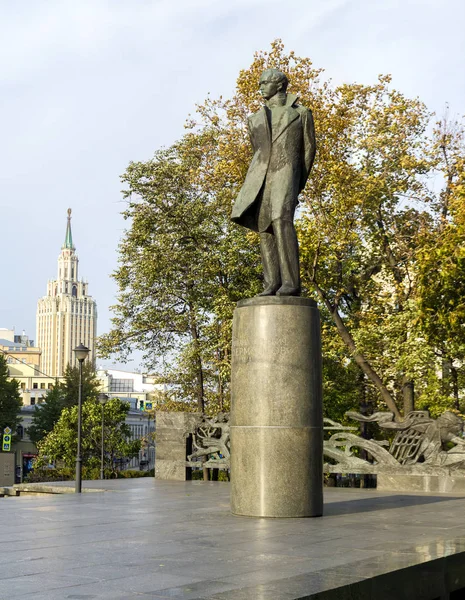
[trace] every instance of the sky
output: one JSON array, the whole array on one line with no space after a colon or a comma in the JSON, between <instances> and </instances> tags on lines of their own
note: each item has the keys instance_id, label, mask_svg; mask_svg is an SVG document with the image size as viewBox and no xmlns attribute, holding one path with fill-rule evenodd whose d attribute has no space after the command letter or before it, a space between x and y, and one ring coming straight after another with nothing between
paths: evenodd
<instances>
[{"instance_id":1,"label":"sky","mask_svg":"<svg viewBox=\"0 0 465 600\"><path fill-rule=\"evenodd\" d=\"M169 145L183 134L185 121L210 92L212 97L232 95L239 70L250 65L255 51L268 49L273 40L281 37L287 49L308 57L336 84L344 82L374 83L380 73L393 75L393 85L408 96L419 97L440 117L448 104L450 116L465 114L465 1L456 0L294 0L290 3L277 0L26 0L15 2L0 0L0 278L0 327L13 328L35 339L36 301L46 293L47 280L56 278L57 260L65 236L67 208L72 208L72 232L79 260L80 275L89 281L89 291L98 303L98 335L108 331L117 288L110 274L117 268L118 245L125 233L120 177L130 161L149 160L158 148ZM130 368L138 367L137 355Z\"/></svg>"}]
</instances>

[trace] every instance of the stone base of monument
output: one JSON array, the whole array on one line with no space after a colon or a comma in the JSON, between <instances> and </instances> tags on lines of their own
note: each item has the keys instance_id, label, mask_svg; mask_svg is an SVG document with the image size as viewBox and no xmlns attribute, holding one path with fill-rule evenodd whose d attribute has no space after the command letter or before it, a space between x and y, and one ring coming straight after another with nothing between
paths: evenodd
<instances>
[{"instance_id":1,"label":"stone base of monument","mask_svg":"<svg viewBox=\"0 0 465 600\"><path fill-rule=\"evenodd\" d=\"M234 314L233 328L231 386L231 509L234 514L261 517L321 517L323 510L323 457L322 452L323 440L321 376L321 353L319 312L313 300L296 297L258 297L239 302Z\"/></svg>"},{"instance_id":2,"label":"stone base of monument","mask_svg":"<svg viewBox=\"0 0 465 600\"><path fill-rule=\"evenodd\" d=\"M15 481L15 453L6 453L1 452L0 455L0 486L10 486L14 485Z\"/></svg>"},{"instance_id":3,"label":"stone base of monument","mask_svg":"<svg viewBox=\"0 0 465 600\"><path fill-rule=\"evenodd\" d=\"M193 450L188 448L189 438L196 427L201 418L201 413L171 412L158 411L156 414L156 446L155 479L184 481L189 478L189 473L190 469L186 466L186 455Z\"/></svg>"},{"instance_id":4,"label":"stone base of monument","mask_svg":"<svg viewBox=\"0 0 465 600\"><path fill-rule=\"evenodd\" d=\"M461 476L427 475L397 474L387 474L377 473L377 487L378 491L419 492L446 493L465 494L465 477Z\"/></svg>"}]
</instances>

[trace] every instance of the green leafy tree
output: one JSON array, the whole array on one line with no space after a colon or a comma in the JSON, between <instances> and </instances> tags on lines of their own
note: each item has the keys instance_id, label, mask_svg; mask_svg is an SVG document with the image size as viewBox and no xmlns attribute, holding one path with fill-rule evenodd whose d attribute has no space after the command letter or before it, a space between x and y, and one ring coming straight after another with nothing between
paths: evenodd
<instances>
[{"instance_id":1,"label":"green leafy tree","mask_svg":"<svg viewBox=\"0 0 465 600\"><path fill-rule=\"evenodd\" d=\"M140 449L140 440L131 440L131 431L125 420L129 410L129 403L113 398L106 402L103 408L104 414L104 450L106 467L115 470L115 465L122 459L130 459L137 455ZM78 413L77 406L70 406L63 409L59 418L52 431L42 440L38 444L38 455L34 466L39 468L45 466L51 462L55 462L61 466L73 468L77 451L77 429ZM91 468L99 466L101 453L101 432L102 406L96 400L88 400L82 404L82 465Z\"/></svg>"},{"instance_id":2,"label":"green leafy tree","mask_svg":"<svg viewBox=\"0 0 465 600\"><path fill-rule=\"evenodd\" d=\"M31 441L36 444L51 432L59 419L62 411L65 405L65 392L63 386L58 383L47 393L46 400L43 404L37 405L32 418L32 423L27 430Z\"/></svg>"},{"instance_id":3,"label":"green leafy tree","mask_svg":"<svg viewBox=\"0 0 465 600\"><path fill-rule=\"evenodd\" d=\"M64 375L64 381L62 382L64 401L64 406L73 406L78 403L79 385L79 368L67 365ZM92 363L84 360L82 368L82 397L83 401L96 398L100 390L100 384L96 376L96 373Z\"/></svg>"},{"instance_id":4,"label":"green leafy tree","mask_svg":"<svg viewBox=\"0 0 465 600\"><path fill-rule=\"evenodd\" d=\"M145 362L151 369L158 367L161 372L161 381L170 384L175 401L179 398L202 411L210 405L226 408L228 402L229 354L231 319L235 304L241 297L256 293L259 288L259 258L251 247L246 234L230 224L223 197L212 184L218 142L215 130L207 129L199 134L189 134L170 148L157 152L153 160L146 163L131 163L123 177L127 187L128 208L123 216L131 221L131 226L120 246L120 266L114 276L120 289L111 333L100 338L100 353L104 356L117 352L122 359L133 348L143 349Z\"/></svg>"},{"instance_id":5,"label":"green leafy tree","mask_svg":"<svg viewBox=\"0 0 465 600\"><path fill-rule=\"evenodd\" d=\"M298 94L303 105L312 108L317 129L317 155L308 184L301 197L301 211L297 223L301 255L302 279L308 294L315 296L322 310L333 321L326 335L340 337L345 347L345 355L361 369L363 376L360 388L360 402L368 394L387 406L399 420L402 412L413 409L413 390L418 378L432 375L432 365L424 360L432 353L427 341L419 335L415 325L417 317L415 259L422 242L420 233L431 223L431 212L436 209L425 176L432 173L436 162L430 151L431 141L428 131L431 116L420 99L410 99L391 87L390 76L382 76L372 85L346 84L337 87L321 79L321 70L315 69L310 60L285 51L280 40L273 43L270 51L257 53L251 67L240 72L235 95L229 99L208 100L199 110L201 118L196 127L207 127L212 123L219 129L218 173L229 172L231 202L244 176L250 157L246 126L246 115L257 110L260 101L257 93L259 77L264 68L277 67L289 76L291 91Z\"/></svg>"},{"instance_id":6,"label":"green leafy tree","mask_svg":"<svg viewBox=\"0 0 465 600\"><path fill-rule=\"evenodd\" d=\"M18 426L21 422L20 412L22 404L19 388L19 382L14 379L9 379L8 374L8 368L6 360L4 356L0 354L0 437L3 433L4 428L9 427L14 435Z\"/></svg>"},{"instance_id":7,"label":"green leafy tree","mask_svg":"<svg viewBox=\"0 0 465 600\"><path fill-rule=\"evenodd\" d=\"M335 87L309 59L286 51L278 39L268 52L257 52L250 67L239 72L235 94L230 98L208 99L187 124L189 132L169 149L158 152L152 162L131 164L124 177L131 227L120 248L120 267L115 275L120 291L112 331L101 339L100 348L105 355L128 350L133 345L144 350L149 365L165 360L164 376L173 386L176 401L196 402L198 408L223 406L228 393L232 311L236 300L257 293L260 280L257 236L229 223L231 207L245 176L252 155L247 132L247 116L262 104L257 90L260 74L267 67L277 67L289 76L290 87L313 112L317 131L317 155L309 182L301 197L297 225L301 255L301 273L306 293L318 300L325 325L325 384L334 414L338 415L353 391L353 404L387 406L397 417L413 408L414 392L420 397L438 385L435 340L419 328L419 302L418 256L432 244L425 241L430 232L437 231L436 222L451 219L451 161L437 159L439 146L429 132L431 115L420 99L410 99L391 87L391 76L380 76L373 85L345 84ZM429 184L429 177L440 167L446 175L446 188L437 193ZM459 315L460 293L455 301ZM453 161L459 174L459 159ZM338 395L336 387L347 392Z\"/></svg>"},{"instance_id":8,"label":"green leafy tree","mask_svg":"<svg viewBox=\"0 0 465 600\"><path fill-rule=\"evenodd\" d=\"M28 433L32 441L36 444L51 432L59 419L63 408L77 405L78 401L79 387L79 368L68 366L65 371L64 380L55 384L52 390L47 393L44 403L37 406L34 412L31 425L28 429ZM84 361L82 372L82 396L83 402L89 399L96 399L100 389L100 385L96 377L95 371L90 363Z\"/></svg>"},{"instance_id":9,"label":"green leafy tree","mask_svg":"<svg viewBox=\"0 0 465 600\"><path fill-rule=\"evenodd\" d=\"M347 422L346 412L354 409L357 404L362 404L367 398L369 390L357 366L351 358L341 339L334 335L332 321L327 313L321 313L321 326L322 350L323 359L322 364L323 396L324 400L323 407L323 416L339 422ZM366 412L361 406L361 411Z\"/></svg>"},{"instance_id":10,"label":"green leafy tree","mask_svg":"<svg viewBox=\"0 0 465 600\"><path fill-rule=\"evenodd\" d=\"M430 227L423 230L423 242L417 256L417 274L419 291L417 299L419 313L418 322L420 333L428 341L433 352L432 363L441 370L441 381L431 378L425 392L420 399L420 404L435 414L451 408L465 413L465 401L463 391L465 384L465 188L465 149L463 128L459 122L449 122L446 118L437 124L432 152L436 160L436 169L446 183L435 196L435 217Z\"/></svg>"},{"instance_id":11,"label":"green leafy tree","mask_svg":"<svg viewBox=\"0 0 465 600\"><path fill-rule=\"evenodd\" d=\"M395 388L405 375L399 371L392 379L383 370L375 344L362 345L356 334L363 328L363 319L370 304L383 309L377 320L382 321L388 315L400 315L409 296L409 259L412 254L412 236L405 225L421 223L421 215L401 209L401 201L406 197L423 194L420 178L428 168L424 150L428 114L421 101L408 99L390 87L390 77L381 77L375 85L347 84L335 87L320 81L320 71L314 68L310 60L285 53L282 44L277 41L268 53L258 53L250 68L240 74L235 97L229 101L208 104L204 107L209 119L223 118L224 130L231 130L238 115L245 115L256 109L258 81L262 69L273 66L285 71L289 78L292 91L299 94L302 104L312 108L317 126L317 156L309 182L302 196L301 218L298 223L303 281L309 293L315 295L334 323L334 333L341 337L351 356L391 410L400 416ZM240 144L240 135L236 133L236 144ZM390 347L394 349L399 340L395 340Z\"/></svg>"}]
</instances>

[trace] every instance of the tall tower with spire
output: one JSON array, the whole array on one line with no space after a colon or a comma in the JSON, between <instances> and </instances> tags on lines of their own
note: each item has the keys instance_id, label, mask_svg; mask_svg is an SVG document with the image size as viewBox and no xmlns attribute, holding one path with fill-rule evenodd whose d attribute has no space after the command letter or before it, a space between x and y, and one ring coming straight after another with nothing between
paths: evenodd
<instances>
[{"instance_id":1,"label":"tall tower with spire","mask_svg":"<svg viewBox=\"0 0 465 600\"><path fill-rule=\"evenodd\" d=\"M78 279L78 260L72 238L71 221L71 209L68 209L67 223L65 239L58 260L58 266L57 279L49 281L47 285L47 295L39 299L37 308L36 329L36 335L37 345L42 349L41 366L42 371L53 377L60 377L64 375L67 365L78 366L72 349L82 343L91 350L90 359L95 361L95 344L97 317L97 310L96 303L88 293L88 282Z\"/></svg>"}]
</instances>

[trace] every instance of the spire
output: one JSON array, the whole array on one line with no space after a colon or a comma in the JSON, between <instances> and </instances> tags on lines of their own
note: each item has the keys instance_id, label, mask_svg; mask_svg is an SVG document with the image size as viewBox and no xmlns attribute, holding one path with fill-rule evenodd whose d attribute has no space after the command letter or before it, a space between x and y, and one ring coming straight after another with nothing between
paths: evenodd
<instances>
[{"instance_id":1,"label":"spire","mask_svg":"<svg viewBox=\"0 0 465 600\"><path fill-rule=\"evenodd\" d=\"M71 208L69 208L67 212L68 215L67 220L67 224L65 240L63 247L64 248L71 249L75 250L74 249L72 238L71 227Z\"/></svg>"}]
</instances>

